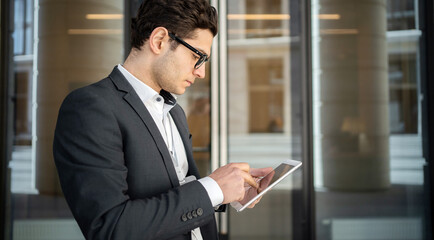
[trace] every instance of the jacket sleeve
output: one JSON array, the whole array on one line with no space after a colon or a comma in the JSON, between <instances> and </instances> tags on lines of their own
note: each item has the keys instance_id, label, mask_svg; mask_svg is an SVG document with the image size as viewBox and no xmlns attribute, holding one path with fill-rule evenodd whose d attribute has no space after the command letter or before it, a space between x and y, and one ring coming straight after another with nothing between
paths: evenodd
<instances>
[{"instance_id":1,"label":"jacket sleeve","mask_svg":"<svg viewBox=\"0 0 434 240\"><path fill-rule=\"evenodd\" d=\"M197 181L173 188L162 194L141 199L131 199L128 193L128 185L127 181L128 171L124 158L123 145L129 143L124 142L117 120L109 103L105 102L104 98L85 88L70 94L65 100L60 109L54 137L53 149L54 157L62 188L67 202L85 237L91 239L165 239L184 234L197 227L203 226L214 220L214 210L203 186Z\"/></svg>"}]
</instances>

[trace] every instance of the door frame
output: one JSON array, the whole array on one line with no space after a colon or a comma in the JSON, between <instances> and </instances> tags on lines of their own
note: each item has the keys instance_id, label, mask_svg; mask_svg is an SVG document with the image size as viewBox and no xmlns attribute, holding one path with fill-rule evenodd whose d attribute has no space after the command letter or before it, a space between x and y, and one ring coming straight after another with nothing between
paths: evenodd
<instances>
[{"instance_id":1,"label":"door frame","mask_svg":"<svg viewBox=\"0 0 434 240\"><path fill-rule=\"evenodd\" d=\"M9 0L2 0L1 5L0 24L1 28L0 49L0 160L1 158L0 167L0 237L4 239L11 239L11 215L10 211L11 207L10 182L10 173L9 162L11 158L12 144L12 135L13 103L11 95L13 89L12 78L12 65L13 47L12 34L14 25L13 16L13 1Z\"/></svg>"},{"instance_id":2,"label":"door frame","mask_svg":"<svg viewBox=\"0 0 434 240\"><path fill-rule=\"evenodd\" d=\"M432 124L434 121L434 70L428 66L434 66L434 45L429 43L434 42L434 4L432 0L420 0L419 3L420 9L424 9L420 12L419 19L421 24L422 34L420 47L421 69L421 78L422 108L422 134L423 156L425 159L426 163L424 167L424 177L426 197L425 198L425 204L427 208L424 230L425 239L432 239L433 235L432 225L434 218L434 208L432 205L432 201L434 198L434 151L433 147L434 137L434 127Z\"/></svg>"},{"instance_id":3,"label":"door frame","mask_svg":"<svg viewBox=\"0 0 434 240\"><path fill-rule=\"evenodd\" d=\"M316 240L316 219L314 177L313 138L313 117L312 68L312 46L311 42L312 37L311 10L311 0L301 1L302 18L302 56L303 62L302 71L303 75L302 80L302 125L303 129L302 136L302 155L304 160L303 175L303 186L302 190L303 194L303 203L301 204L303 207L303 220L304 224L302 232L302 239L307 239Z\"/></svg>"}]
</instances>

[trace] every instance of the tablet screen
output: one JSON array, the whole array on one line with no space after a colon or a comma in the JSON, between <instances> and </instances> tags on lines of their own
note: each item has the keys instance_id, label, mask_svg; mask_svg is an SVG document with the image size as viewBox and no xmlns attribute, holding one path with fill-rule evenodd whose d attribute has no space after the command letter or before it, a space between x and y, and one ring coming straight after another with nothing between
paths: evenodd
<instances>
[{"instance_id":1,"label":"tablet screen","mask_svg":"<svg viewBox=\"0 0 434 240\"><path fill-rule=\"evenodd\" d=\"M280 178L284 176L287 173L293 168L296 166L281 163L277 168L276 168L261 180L260 185L260 190L262 190L275 182ZM267 182L264 184L262 184L262 180L267 180L265 179L269 176L268 175L272 175L271 181Z\"/></svg>"}]
</instances>

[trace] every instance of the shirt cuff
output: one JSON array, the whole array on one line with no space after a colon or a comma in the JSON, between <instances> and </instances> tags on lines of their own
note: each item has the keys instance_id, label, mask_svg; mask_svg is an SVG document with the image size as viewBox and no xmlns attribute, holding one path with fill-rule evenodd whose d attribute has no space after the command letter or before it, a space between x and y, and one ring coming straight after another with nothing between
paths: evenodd
<instances>
[{"instance_id":1,"label":"shirt cuff","mask_svg":"<svg viewBox=\"0 0 434 240\"><path fill-rule=\"evenodd\" d=\"M205 177L198 180L203 186L206 190L213 206L214 207L215 207L222 203L224 199L224 196L222 191L218 184L215 180L210 177Z\"/></svg>"}]
</instances>

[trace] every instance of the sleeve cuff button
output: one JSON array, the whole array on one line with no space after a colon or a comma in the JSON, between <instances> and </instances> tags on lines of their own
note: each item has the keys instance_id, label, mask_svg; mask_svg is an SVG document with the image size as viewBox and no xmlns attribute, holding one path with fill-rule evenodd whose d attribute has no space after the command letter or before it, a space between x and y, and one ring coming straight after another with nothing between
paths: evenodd
<instances>
[{"instance_id":1,"label":"sleeve cuff button","mask_svg":"<svg viewBox=\"0 0 434 240\"><path fill-rule=\"evenodd\" d=\"M197 211L196 211L198 216L202 216L203 214L203 209L202 208L198 208Z\"/></svg>"},{"instance_id":2,"label":"sleeve cuff button","mask_svg":"<svg viewBox=\"0 0 434 240\"><path fill-rule=\"evenodd\" d=\"M187 217L186 213L185 215L184 213L181 218L182 221L184 222L188 220Z\"/></svg>"}]
</instances>

